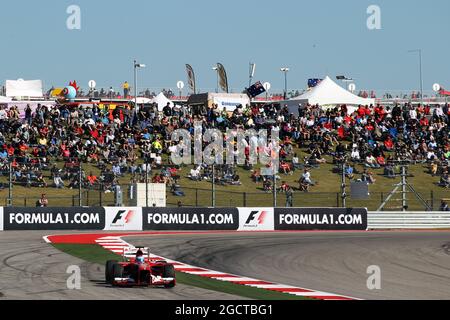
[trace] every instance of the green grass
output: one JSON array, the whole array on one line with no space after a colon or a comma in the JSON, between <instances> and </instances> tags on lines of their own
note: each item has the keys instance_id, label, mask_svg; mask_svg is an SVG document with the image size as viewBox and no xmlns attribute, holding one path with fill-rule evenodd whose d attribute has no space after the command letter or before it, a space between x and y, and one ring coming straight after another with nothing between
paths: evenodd
<instances>
[{"instance_id":1,"label":"green grass","mask_svg":"<svg viewBox=\"0 0 450 320\"><path fill-rule=\"evenodd\" d=\"M90 244L53 244L54 247L61 251L73 256L92 263L104 264L109 260L120 260L120 256L119 256L108 250L106 250L102 247L98 245Z\"/></svg>"},{"instance_id":2,"label":"green grass","mask_svg":"<svg viewBox=\"0 0 450 320\"><path fill-rule=\"evenodd\" d=\"M240 285L230 283L180 272L176 272L177 283L225 293L258 300L312 300L307 298L271 291ZM119 256L105 249L98 245L90 244L52 244L55 248L68 254L92 263L105 264L107 260L120 260Z\"/></svg>"},{"instance_id":3,"label":"green grass","mask_svg":"<svg viewBox=\"0 0 450 320\"><path fill-rule=\"evenodd\" d=\"M317 181L318 185L311 188L310 193L296 192L294 196L294 206L303 207L335 207L342 204L339 198L340 186L340 175L332 172L334 165L331 164L331 157L325 157L328 163L321 165L319 169L312 169L312 179ZM250 178L251 172L238 167L237 171L241 178L242 186L216 186L216 205L222 207L228 207L245 206L249 207L266 206L272 206L272 195L262 192L262 184L252 182ZM14 206L33 206L43 192L49 199L50 206L67 206L78 205L78 190L47 188L27 188L15 185L13 189ZM167 201L169 206L175 206L179 200L185 206L211 206L211 185L208 181L194 182L186 178L192 166L182 167L180 184L185 192L186 197L175 197L168 190ZM410 167L409 172L415 176L407 180L426 200L431 201L431 192L433 192L434 200L433 204L435 209L439 208L441 198L448 198L448 190L436 185L440 178L428 175L425 165L419 164ZM381 198L386 198L395 183L399 182L401 178L391 179L382 176L383 169L373 170L377 183L369 186L370 198L364 201L357 201L350 198L347 199L347 206L352 207L364 206L371 210L376 210L381 202ZM103 206L112 206L114 202L114 193L105 194L98 191L90 191L83 194L83 205L90 206L99 206L101 201ZM279 174L282 180L297 188L301 171L297 171L292 175ZM424 208L413 194L408 194L408 199L410 210L423 210ZM124 191L124 205L128 204L127 186L131 176L126 176L119 179ZM87 173L92 172L99 174L98 168L91 164L84 164L83 168ZM8 194L8 189L0 190L0 204L5 205ZM278 195L278 206L284 206L285 197L282 193ZM304 149L295 149L300 159L307 155ZM393 200L387 207L399 206L401 202ZM0 177L0 182L7 183L7 176ZM356 168L359 172L363 172L363 167L357 164ZM347 192L351 191L349 185L351 181L347 181ZM63 167L63 162L57 162L58 167ZM393 197L399 199L400 194ZM53 183L47 178L48 184ZM361 175L355 175L357 179ZM168 160L166 155L164 161Z\"/></svg>"}]
</instances>

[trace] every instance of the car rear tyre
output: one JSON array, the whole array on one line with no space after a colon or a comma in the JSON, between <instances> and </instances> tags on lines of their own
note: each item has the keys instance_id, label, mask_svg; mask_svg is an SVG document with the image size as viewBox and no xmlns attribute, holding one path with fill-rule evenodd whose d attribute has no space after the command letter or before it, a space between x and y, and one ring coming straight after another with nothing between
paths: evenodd
<instances>
[{"instance_id":1,"label":"car rear tyre","mask_svg":"<svg viewBox=\"0 0 450 320\"><path fill-rule=\"evenodd\" d=\"M105 277L106 283L112 283L113 278L114 280L113 273L113 267L115 263L116 265L118 261L116 260L109 260L106 262L105 271Z\"/></svg>"}]
</instances>

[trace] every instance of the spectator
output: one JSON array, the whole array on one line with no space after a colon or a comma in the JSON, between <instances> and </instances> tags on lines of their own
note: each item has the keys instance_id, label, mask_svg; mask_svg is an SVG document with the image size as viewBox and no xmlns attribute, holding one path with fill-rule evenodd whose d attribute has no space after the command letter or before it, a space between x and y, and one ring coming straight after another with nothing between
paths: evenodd
<instances>
[{"instance_id":1,"label":"spectator","mask_svg":"<svg viewBox=\"0 0 450 320\"><path fill-rule=\"evenodd\" d=\"M88 185L89 187L93 187L96 183L97 185L98 180L97 176L92 173L91 171L87 178Z\"/></svg>"},{"instance_id":2,"label":"spectator","mask_svg":"<svg viewBox=\"0 0 450 320\"><path fill-rule=\"evenodd\" d=\"M127 81L125 81L122 86L124 95L124 97L126 100L129 96L130 85L129 84Z\"/></svg>"},{"instance_id":3,"label":"spectator","mask_svg":"<svg viewBox=\"0 0 450 320\"><path fill-rule=\"evenodd\" d=\"M361 181L366 182L369 184L374 184L376 181L374 177L373 178L373 173L370 172L366 169L364 169L364 173L363 171L361 178Z\"/></svg>"},{"instance_id":4,"label":"spectator","mask_svg":"<svg viewBox=\"0 0 450 320\"><path fill-rule=\"evenodd\" d=\"M195 167L197 168L192 168L188 177L192 180L196 181L200 181L201 180L200 171L200 166Z\"/></svg>"},{"instance_id":5,"label":"spectator","mask_svg":"<svg viewBox=\"0 0 450 320\"><path fill-rule=\"evenodd\" d=\"M39 207L48 207L48 203L49 203L47 198L46 195L47 194L42 194L40 199L37 202L36 206Z\"/></svg>"},{"instance_id":6,"label":"spectator","mask_svg":"<svg viewBox=\"0 0 450 320\"><path fill-rule=\"evenodd\" d=\"M58 189L64 188L64 182L59 174L57 174L56 176L55 174L54 180L54 184L55 188L59 188Z\"/></svg>"},{"instance_id":7,"label":"spectator","mask_svg":"<svg viewBox=\"0 0 450 320\"><path fill-rule=\"evenodd\" d=\"M378 164L377 159L372 155L374 154L368 154L368 156L366 158L365 163L364 165L369 168L380 168L380 164Z\"/></svg>"},{"instance_id":8,"label":"spectator","mask_svg":"<svg viewBox=\"0 0 450 320\"><path fill-rule=\"evenodd\" d=\"M285 193L286 197L286 207L292 207L293 205L293 191L291 187L285 182L284 181L280 189Z\"/></svg>"},{"instance_id":9,"label":"spectator","mask_svg":"<svg viewBox=\"0 0 450 320\"><path fill-rule=\"evenodd\" d=\"M445 172L441 177L439 184L439 186L446 188L450 188L450 177L448 173L449 172Z\"/></svg>"}]
</instances>

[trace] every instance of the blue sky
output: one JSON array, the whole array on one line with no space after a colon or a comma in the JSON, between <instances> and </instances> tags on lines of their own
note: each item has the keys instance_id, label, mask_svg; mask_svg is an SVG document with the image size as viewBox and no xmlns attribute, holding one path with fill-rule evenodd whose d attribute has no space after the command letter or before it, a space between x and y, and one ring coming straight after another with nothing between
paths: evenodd
<instances>
[{"instance_id":1,"label":"blue sky","mask_svg":"<svg viewBox=\"0 0 450 320\"><path fill-rule=\"evenodd\" d=\"M257 63L256 80L272 82L272 88L282 89L285 85L279 67L290 66L289 88L305 88L307 78L341 74L356 78L357 88L384 89L418 89L418 56L407 51L416 48L423 48L424 89L429 91L435 81L450 88L450 20L448 16L450 5L448 0L419 1L345 0L288 1L202 0L168 0L164 1L132 0L125 1L49 0L31 1L1 1L0 24L3 44L0 57L0 83L7 79L43 79L46 86L62 86L75 79L85 88L89 79L95 79L101 87L118 86L125 80L132 82L132 60L136 58L149 66L140 72L140 87L174 87L178 80L186 81L184 65L189 62L196 72L198 88L215 88L215 74L210 68L219 61L226 67L231 88L242 89L248 84L248 62ZM367 7L373 4L380 6L382 30L371 30L366 27ZM81 8L81 30L66 29L67 7L74 4Z\"/></svg>"}]
</instances>

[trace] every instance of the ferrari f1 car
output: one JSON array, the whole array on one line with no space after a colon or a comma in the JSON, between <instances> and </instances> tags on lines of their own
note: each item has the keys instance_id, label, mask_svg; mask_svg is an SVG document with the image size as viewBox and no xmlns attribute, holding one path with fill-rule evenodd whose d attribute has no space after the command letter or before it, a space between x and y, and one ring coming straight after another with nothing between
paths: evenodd
<instances>
[{"instance_id":1,"label":"ferrari f1 car","mask_svg":"<svg viewBox=\"0 0 450 320\"><path fill-rule=\"evenodd\" d=\"M143 250L147 250L149 252L148 248L139 247L137 248L130 248L124 249L123 256L123 261L112 260L106 261L105 274L106 282L114 286L130 287L137 286L145 287L148 286L159 286L167 288L172 288L176 285L175 270L173 265L164 260L159 260L150 258L150 254L144 256Z\"/></svg>"}]
</instances>

